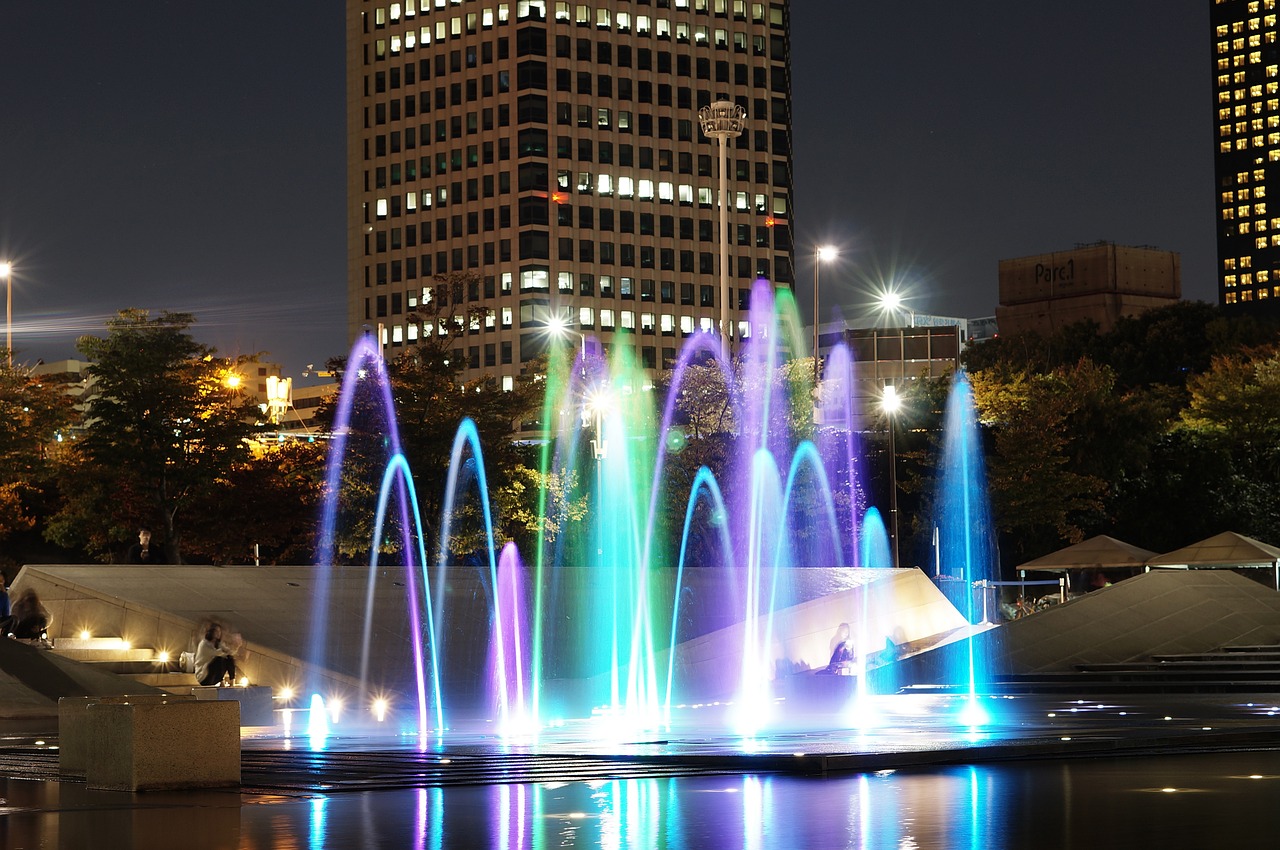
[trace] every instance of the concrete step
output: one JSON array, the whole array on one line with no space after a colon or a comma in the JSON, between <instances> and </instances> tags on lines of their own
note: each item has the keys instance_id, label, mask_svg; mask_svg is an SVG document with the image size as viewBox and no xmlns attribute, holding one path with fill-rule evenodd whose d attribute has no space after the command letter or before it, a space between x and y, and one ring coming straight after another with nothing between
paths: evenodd
<instances>
[{"instance_id":1,"label":"concrete step","mask_svg":"<svg viewBox=\"0 0 1280 850\"><path fill-rule=\"evenodd\" d=\"M128 677L143 684L162 689L175 694L188 694L193 687L198 687L198 681L194 674L190 673L170 671L171 672L159 672L130 674Z\"/></svg>"},{"instance_id":2,"label":"concrete step","mask_svg":"<svg viewBox=\"0 0 1280 850\"><path fill-rule=\"evenodd\" d=\"M69 659L86 663L103 664L138 663L166 663L159 660L157 654L153 649L147 648L113 649L68 649L63 647L60 642L55 642L53 652Z\"/></svg>"},{"instance_id":3,"label":"concrete step","mask_svg":"<svg viewBox=\"0 0 1280 850\"><path fill-rule=\"evenodd\" d=\"M127 650L132 648L130 644L119 637L92 637L60 636L55 639L55 644L59 649L72 650Z\"/></svg>"}]
</instances>

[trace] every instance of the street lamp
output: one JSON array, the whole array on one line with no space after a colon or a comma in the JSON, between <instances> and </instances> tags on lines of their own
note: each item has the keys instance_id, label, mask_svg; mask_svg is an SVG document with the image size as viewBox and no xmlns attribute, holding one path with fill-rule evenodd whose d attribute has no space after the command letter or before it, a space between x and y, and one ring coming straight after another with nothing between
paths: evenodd
<instances>
[{"instance_id":1,"label":"street lamp","mask_svg":"<svg viewBox=\"0 0 1280 850\"><path fill-rule=\"evenodd\" d=\"M820 306L819 293L819 271L822 263L835 259L838 255L837 249L831 246L820 246L815 250L813 272L813 320L812 353L814 361L814 386L817 387L819 376L819 336Z\"/></svg>"},{"instance_id":2,"label":"street lamp","mask_svg":"<svg viewBox=\"0 0 1280 850\"><path fill-rule=\"evenodd\" d=\"M13 268L11 263L3 260L0 264L0 277L4 277L7 285L6 310L6 343L8 366L12 370L13 347L12 342L12 274Z\"/></svg>"},{"instance_id":3,"label":"street lamp","mask_svg":"<svg viewBox=\"0 0 1280 850\"><path fill-rule=\"evenodd\" d=\"M266 382L267 400L266 404L271 422L278 426L283 422L286 413L291 404L292 379L272 375L267 377Z\"/></svg>"},{"instance_id":4,"label":"street lamp","mask_svg":"<svg viewBox=\"0 0 1280 850\"><path fill-rule=\"evenodd\" d=\"M728 168L728 139L740 137L745 127L746 111L744 107L725 100L721 100L699 109L698 116L703 133L709 137L717 139L719 144L719 196L721 323L722 346L726 359L730 353L732 330L730 311L729 267L728 192L727 172Z\"/></svg>"},{"instance_id":5,"label":"street lamp","mask_svg":"<svg viewBox=\"0 0 1280 850\"><path fill-rule=\"evenodd\" d=\"M896 470L895 419L901 407L901 398L897 392L896 386L889 384L884 387L881 403L881 407L888 421L890 464L890 509L892 544L892 566L896 568L899 564L899 536Z\"/></svg>"},{"instance_id":6,"label":"street lamp","mask_svg":"<svg viewBox=\"0 0 1280 850\"><path fill-rule=\"evenodd\" d=\"M880 298L880 304L882 308L887 311L896 313L900 310L907 313L909 321L909 327L915 328L915 312L907 307L901 295L896 292L886 292Z\"/></svg>"},{"instance_id":7,"label":"street lamp","mask_svg":"<svg viewBox=\"0 0 1280 850\"><path fill-rule=\"evenodd\" d=\"M562 338L567 338L570 334L580 336L581 346L581 368L585 378L587 366L586 362L587 354L586 333L571 329L569 319L562 315L556 314L548 318L545 324L547 331L553 335Z\"/></svg>"}]
</instances>

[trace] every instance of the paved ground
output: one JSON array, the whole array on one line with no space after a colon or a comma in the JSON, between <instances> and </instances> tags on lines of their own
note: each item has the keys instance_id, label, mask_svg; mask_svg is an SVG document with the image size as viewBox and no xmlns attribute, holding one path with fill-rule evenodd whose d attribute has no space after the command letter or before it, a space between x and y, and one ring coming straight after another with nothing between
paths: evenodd
<instances>
[{"instance_id":1,"label":"paved ground","mask_svg":"<svg viewBox=\"0 0 1280 850\"><path fill-rule=\"evenodd\" d=\"M1153 754L1256 754L1280 752L1280 705L1245 699L1152 697L1130 703L1024 699L991 701L996 720L980 733L936 722L957 710L957 699L892 700L868 728L819 731L797 727L754 738L731 736L686 715L660 736L607 737L598 722L566 723L535 740L497 739L483 729L456 730L419 748L416 736L401 734L336 734L315 751L305 734L260 729L242 739L242 788L216 791L127 793L89 791L83 782L58 778L56 737L12 730L0 740L0 847L272 847L406 846L427 848L461 846L521 847L535 833L565 846L593 846L602 833L585 842L573 821L579 808L600 803L602 793L645 796L666 788L660 801L645 803L645 817L662 823L667 810L698 811L713 824L717 815L700 802L707 793L745 794L763 782L796 795L794 805L803 807L809 794L823 796L856 793L855 777L945 775L957 765L1008 765L1014 771L1046 762L1147 764ZM564 808L553 836L525 806L525 796ZM615 846L667 846L665 839L642 831ZM746 846L712 829L702 846ZM487 836L479 845L470 839L476 829ZM359 837L381 828L376 842Z\"/></svg>"}]
</instances>

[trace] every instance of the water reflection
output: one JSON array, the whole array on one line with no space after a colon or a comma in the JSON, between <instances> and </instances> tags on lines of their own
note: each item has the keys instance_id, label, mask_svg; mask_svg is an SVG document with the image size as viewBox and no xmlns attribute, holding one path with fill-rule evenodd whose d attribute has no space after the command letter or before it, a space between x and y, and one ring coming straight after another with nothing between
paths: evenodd
<instances>
[{"instance_id":1,"label":"water reflection","mask_svg":"<svg viewBox=\"0 0 1280 850\"><path fill-rule=\"evenodd\" d=\"M357 847L430 849L487 847L496 850L687 847L751 850L778 847L867 848L1132 847L1272 846L1280 828L1280 753L1252 753L974 766L829 777L729 776L350 792L305 797L242 795L233 792L128 794L89 791L80 783L0 781L0 847L88 847L110 834L112 847L172 847L176 835L185 849L283 850Z\"/></svg>"}]
</instances>

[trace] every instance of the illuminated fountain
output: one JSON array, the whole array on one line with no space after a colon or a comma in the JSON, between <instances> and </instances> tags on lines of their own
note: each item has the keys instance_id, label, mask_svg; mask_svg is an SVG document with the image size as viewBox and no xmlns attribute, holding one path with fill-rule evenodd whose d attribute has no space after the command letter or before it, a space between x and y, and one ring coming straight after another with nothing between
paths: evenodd
<instances>
[{"instance_id":1,"label":"illuminated fountain","mask_svg":"<svg viewBox=\"0 0 1280 850\"><path fill-rule=\"evenodd\" d=\"M485 716L502 735L534 733L557 719L589 715L617 734L670 728L684 703L717 692L734 705L713 722L745 737L768 729L784 664L826 667L828 633L841 620L854 622L860 673L893 630L883 622L883 598L870 589L892 571L884 524L865 504L853 403L854 364L842 345L829 356L821 391L815 394L809 365L784 358L783 351L803 351L804 338L792 296L760 281L752 293L749 336L731 364L713 333L692 334L681 349L665 394L650 387L628 344L616 346L607 363L594 340L552 348L541 420L547 435L540 452L541 480L562 482L563 494L539 494L539 536L531 553L495 538L482 449L474 423L461 423L443 485L446 495L433 562L426 554L415 486L401 447L383 363L372 339L357 342L345 373L329 457L319 563L332 564L348 452L385 452L368 572L360 666L361 704L374 698L374 619L403 617L410 650L418 736L455 728L454 690L443 683L484 676L484 697L467 710ZM956 450L963 487L944 483L945 520L943 562L955 566L957 587L987 575L989 547L965 536L987 512L972 434ZM676 458L689 444L683 424L700 395L720 402L721 475ZM455 508L466 497L477 507L485 544L468 560L451 557ZM313 665L322 669L329 653L329 569L319 570L312 628ZM376 589L389 580L402 592L409 614L373 610ZM585 498L588 519L577 523L551 513ZM459 614L459 586L475 589L479 609ZM392 568L378 564L388 538L401 564ZM813 614L834 593L848 600L829 623L834 603ZM351 430L352 415L371 418L362 431ZM543 537L549 516L563 533ZM858 675L858 702L865 700L866 675ZM951 482L953 449L947 449L947 482Z\"/></svg>"}]
</instances>

